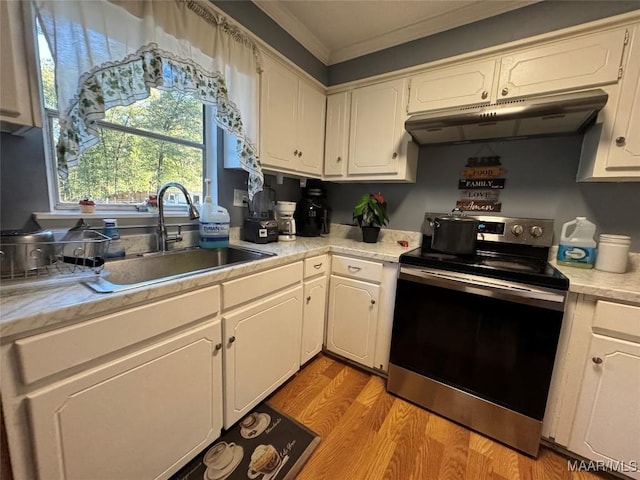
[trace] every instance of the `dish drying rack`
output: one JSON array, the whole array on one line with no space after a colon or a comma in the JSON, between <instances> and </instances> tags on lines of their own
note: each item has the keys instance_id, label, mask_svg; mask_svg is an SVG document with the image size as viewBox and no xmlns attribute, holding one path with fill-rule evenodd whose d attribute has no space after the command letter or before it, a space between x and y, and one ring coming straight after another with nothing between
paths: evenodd
<instances>
[{"instance_id":1,"label":"dish drying rack","mask_svg":"<svg viewBox=\"0 0 640 480\"><path fill-rule=\"evenodd\" d=\"M111 238L99 232L91 230L84 230L74 235L72 239L63 238L62 240L51 242L40 242L36 244L14 243L3 243L2 248L8 251L13 248L16 253L23 248L23 258L30 258L34 260L36 265L22 269L14 269L10 258L0 249L0 261L2 265L1 282L3 291L13 287L24 288L25 285L38 286L48 283L53 283L57 284L62 281L76 281L99 275L104 267L104 260L106 256Z\"/></svg>"}]
</instances>

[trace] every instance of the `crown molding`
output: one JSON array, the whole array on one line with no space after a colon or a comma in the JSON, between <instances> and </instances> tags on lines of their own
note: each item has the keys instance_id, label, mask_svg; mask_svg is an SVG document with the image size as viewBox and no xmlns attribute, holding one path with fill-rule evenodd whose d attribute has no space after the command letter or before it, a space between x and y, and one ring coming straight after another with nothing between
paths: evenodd
<instances>
[{"instance_id":1,"label":"crown molding","mask_svg":"<svg viewBox=\"0 0 640 480\"><path fill-rule=\"evenodd\" d=\"M515 0L508 2L479 2L469 5L462 6L439 15L420 20L415 23L378 36L374 38L345 47L331 52L328 65L339 63L358 57L415 40L478 21L532 4L537 3L542 0Z\"/></svg>"},{"instance_id":2,"label":"crown molding","mask_svg":"<svg viewBox=\"0 0 640 480\"><path fill-rule=\"evenodd\" d=\"M355 44L336 50L332 51L304 25L280 2L268 0L253 0L254 4L259 8L312 54L326 65L335 64L434 34L535 3L542 0L519 0L495 2L479 2L469 5L465 5L440 15L420 20L415 23Z\"/></svg>"},{"instance_id":3,"label":"crown molding","mask_svg":"<svg viewBox=\"0 0 640 480\"><path fill-rule=\"evenodd\" d=\"M326 65L328 64L330 57L330 50L307 28L294 16L278 2L266 0L252 0L255 5L259 8L273 20L313 55Z\"/></svg>"}]
</instances>

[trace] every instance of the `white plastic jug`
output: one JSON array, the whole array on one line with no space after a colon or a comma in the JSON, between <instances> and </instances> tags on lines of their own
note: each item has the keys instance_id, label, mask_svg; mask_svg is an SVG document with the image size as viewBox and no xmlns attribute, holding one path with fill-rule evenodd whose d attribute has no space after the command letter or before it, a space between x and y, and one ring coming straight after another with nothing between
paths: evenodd
<instances>
[{"instance_id":1,"label":"white plastic jug","mask_svg":"<svg viewBox=\"0 0 640 480\"><path fill-rule=\"evenodd\" d=\"M594 238L596 226L585 217L577 217L575 220L568 222L563 225L557 257L557 263L560 265L572 266L582 268L593 268L596 256L596 242ZM572 225L574 228L570 236L566 233Z\"/></svg>"},{"instance_id":2,"label":"white plastic jug","mask_svg":"<svg viewBox=\"0 0 640 480\"><path fill-rule=\"evenodd\" d=\"M230 218L228 211L224 207L213 204L210 194L210 186L211 180L207 178L205 181L207 190L204 202L201 209L199 223L199 246L206 249L227 248L229 244Z\"/></svg>"}]
</instances>

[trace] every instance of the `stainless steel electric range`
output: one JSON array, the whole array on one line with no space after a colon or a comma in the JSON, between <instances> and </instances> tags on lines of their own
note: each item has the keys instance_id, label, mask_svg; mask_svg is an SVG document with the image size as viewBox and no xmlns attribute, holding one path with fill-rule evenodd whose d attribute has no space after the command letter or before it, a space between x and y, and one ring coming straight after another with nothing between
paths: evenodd
<instances>
[{"instance_id":1,"label":"stainless steel electric range","mask_svg":"<svg viewBox=\"0 0 640 480\"><path fill-rule=\"evenodd\" d=\"M542 425L561 326L569 280L547 262L553 235L553 220L476 216L479 221L476 253L468 256L456 256L432 250L430 219L439 215L426 213L423 225L423 247L401 255L391 344L388 391L530 455L537 456L541 435Z\"/></svg>"}]
</instances>

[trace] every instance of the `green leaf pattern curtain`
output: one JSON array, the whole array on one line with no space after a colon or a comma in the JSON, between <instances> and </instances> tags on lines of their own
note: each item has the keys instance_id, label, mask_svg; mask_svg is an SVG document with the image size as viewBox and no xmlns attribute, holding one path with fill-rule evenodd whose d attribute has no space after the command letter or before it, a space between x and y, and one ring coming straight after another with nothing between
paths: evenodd
<instances>
[{"instance_id":1,"label":"green leaf pattern curtain","mask_svg":"<svg viewBox=\"0 0 640 480\"><path fill-rule=\"evenodd\" d=\"M36 4L36 11L54 58L60 120L60 137L56 147L59 173L64 179L69 167L75 164L80 153L98 142L97 120L105 119L105 111L115 106L129 105L150 95L150 88L189 93L204 103L212 105L216 124L236 137L238 154L242 168L248 172L248 189L250 198L263 187L263 175L256 149L257 134L260 57L258 48L249 38L204 4L191 0L147 1L105 1L38 0Z\"/></svg>"}]
</instances>

